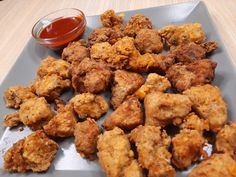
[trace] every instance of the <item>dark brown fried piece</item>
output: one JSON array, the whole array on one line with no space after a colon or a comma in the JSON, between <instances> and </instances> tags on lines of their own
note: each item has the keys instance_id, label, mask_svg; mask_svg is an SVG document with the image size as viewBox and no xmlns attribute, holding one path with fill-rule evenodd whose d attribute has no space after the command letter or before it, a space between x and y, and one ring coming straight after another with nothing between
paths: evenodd
<instances>
[{"instance_id":1,"label":"dark brown fried piece","mask_svg":"<svg viewBox=\"0 0 236 177\"><path fill-rule=\"evenodd\" d=\"M10 127L10 128L18 126L20 123L21 125L21 121L19 117L19 112L15 112L5 115L3 124L5 128L6 127Z\"/></svg>"},{"instance_id":2,"label":"dark brown fried piece","mask_svg":"<svg viewBox=\"0 0 236 177\"><path fill-rule=\"evenodd\" d=\"M190 63L186 64L178 63L171 66L168 70L166 76L170 81L172 85L177 91L181 92L193 86L195 86L207 84L212 82L214 78L215 74L215 69L217 65L217 63L209 59L204 59L200 60L196 60Z\"/></svg>"},{"instance_id":3,"label":"dark brown fried piece","mask_svg":"<svg viewBox=\"0 0 236 177\"><path fill-rule=\"evenodd\" d=\"M119 15L116 15L114 11L115 10L110 9L106 11L102 14L101 13L100 19L102 23L103 26L106 27L113 27L117 25L122 25L123 23L123 16Z\"/></svg>"},{"instance_id":4,"label":"dark brown fried piece","mask_svg":"<svg viewBox=\"0 0 236 177\"><path fill-rule=\"evenodd\" d=\"M201 44L201 48L202 47L205 49L206 53L210 53L217 49L218 47L218 46L217 42L213 41L208 41L206 42Z\"/></svg>"}]
</instances>

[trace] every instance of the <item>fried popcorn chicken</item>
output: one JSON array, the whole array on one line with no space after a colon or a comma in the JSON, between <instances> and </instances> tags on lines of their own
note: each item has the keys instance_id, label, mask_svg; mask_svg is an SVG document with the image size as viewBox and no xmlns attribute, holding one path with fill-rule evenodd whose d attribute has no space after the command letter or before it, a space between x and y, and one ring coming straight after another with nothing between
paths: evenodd
<instances>
[{"instance_id":1,"label":"fried popcorn chicken","mask_svg":"<svg viewBox=\"0 0 236 177\"><path fill-rule=\"evenodd\" d=\"M148 53L159 53L161 52L163 48L163 44L162 43L161 38L157 30L155 29L142 29L138 31L136 36L135 39L135 45L137 49L138 49L141 54Z\"/></svg>"},{"instance_id":2,"label":"fried popcorn chicken","mask_svg":"<svg viewBox=\"0 0 236 177\"><path fill-rule=\"evenodd\" d=\"M215 69L217 65L217 63L209 59L204 59L200 60L196 60L190 63L186 64L178 63L173 65L167 70L166 75L166 76L170 81L172 85L177 91L181 92L193 86L195 86L207 84L212 82L215 76Z\"/></svg>"},{"instance_id":3,"label":"fried popcorn chicken","mask_svg":"<svg viewBox=\"0 0 236 177\"><path fill-rule=\"evenodd\" d=\"M98 125L97 124L93 119L88 118L83 122L78 122L76 125L74 133L75 139L75 141L74 141L77 152L80 153L81 157L86 158L87 158L90 160L95 160L96 156L97 146L98 135L100 134L100 130Z\"/></svg>"},{"instance_id":4,"label":"fried popcorn chicken","mask_svg":"<svg viewBox=\"0 0 236 177\"><path fill-rule=\"evenodd\" d=\"M41 61L41 62L38 69L37 74L39 78L42 78L47 75L55 74L63 78L64 79L66 79L70 78L70 74L69 67L70 69L70 64L64 60L60 59L57 59L50 56L47 57Z\"/></svg>"},{"instance_id":5,"label":"fried popcorn chicken","mask_svg":"<svg viewBox=\"0 0 236 177\"><path fill-rule=\"evenodd\" d=\"M22 104L21 104L19 112L19 116L20 120L24 125L28 126L33 130L41 129L41 128L51 120L54 115L54 113L51 109L49 104L47 102L44 97L39 97L41 98L36 98L28 100Z\"/></svg>"},{"instance_id":6,"label":"fried popcorn chicken","mask_svg":"<svg viewBox=\"0 0 236 177\"><path fill-rule=\"evenodd\" d=\"M135 97L136 95L139 99L143 100L148 93L153 92L164 92L171 87L171 85L167 78L163 76L161 76L155 73L150 73L147 77L146 81L145 82L134 94Z\"/></svg>"},{"instance_id":7,"label":"fried popcorn chicken","mask_svg":"<svg viewBox=\"0 0 236 177\"><path fill-rule=\"evenodd\" d=\"M218 133L216 137L215 151L221 153L227 153L231 155L234 160L236 160L236 124L234 123L230 123L229 125L225 125Z\"/></svg>"},{"instance_id":8,"label":"fried popcorn chicken","mask_svg":"<svg viewBox=\"0 0 236 177\"><path fill-rule=\"evenodd\" d=\"M110 84L112 76L112 72L105 64L101 62L97 62L94 60L88 58L84 58L79 64L72 64L72 85L75 90L80 93L90 92L91 93L99 93L107 89Z\"/></svg>"},{"instance_id":9,"label":"fried popcorn chicken","mask_svg":"<svg viewBox=\"0 0 236 177\"><path fill-rule=\"evenodd\" d=\"M5 128L6 127L10 127L10 128L18 126L21 122L20 118L19 117L19 112L15 112L5 115L3 124Z\"/></svg>"},{"instance_id":10,"label":"fried popcorn chicken","mask_svg":"<svg viewBox=\"0 0 236 177\"><path fill-rule=\"evenodd\" d=\"M129 19L129 20L125 28L125 34L131 37L135 37L140 30L143 29L152 29L152 22L145 16L141 14L137 14L133 16Z\"/></svg>"},{"instance_id":11,"label":"fried popcorn chicken","mask_svg":"<svg viewBox=\"0 0 236 177\"><path fill-rule=\"evenodd\" d=\"M4 93L4 97L6 105L6 107L13 108L19 108L21 104L29 99L34 98L37 96L31 91L30 87L20 86L10 86Z\"/></svg>"},{"instance_id":12,"label":"fried popcorn chicken","mask_svg":"<svg viewBox=\"0 0 236 177\"><path fill-rule=\"evenodd\" d=\"M236 175L236 162L231 158L229 154L225 153L227 154L214 154L208 159L203 161L192 170L188 176L189 177L224 177L222 176L229 177L235 177Z\"/></svg>"},{"instance_id":13,"label":"fried popcorn chicken","mask_svg":"<svg viewBox=\"0 0 236 177\"><path fill-rule=\"evenodd\" d=\"M190 166L192 163L193 162L197 161L202 156L200 155L205 155L206 153L203 149L203 147L206 142L204 138L201 133L196 130L184 129L182 130L181 130L179 134L172 138L172 146L173 144L172 153L173 157L172 158L172 163L179 169L184 169Z\"/></svg>"},{"instance_id":14,"label":"fried popcorn chicken","mask_svg":"<svg viewBox=\"0 0 236 177\"><path fill-rule=\"evenodd\" d=\"M62 55L62 59L68 61L66 62L73 63L71 62L76 61L80 62L81 61L85 58L90 56L90 52L85 43L85 40L81 39L82 40L72 42L65 48L63 50Z\"/></svg>"},{"instance_id":15,"label":"fried popcorn chicken","mask_svg":"<svg viewBox=\"0 0 236 177\"><path fill-rule=\"evenodd\" d=\"M123 16L119 15L116 15L114 11L114 10L111 9L106 11L102 14L101 13L100 19L102 23L103 26L106 27L114 27L114 26L123 24Z\"/></svg>"},{"instance_id":16,"label":"fried popcorn chicken","mask_svg":"<svg viewBox=\"0 0 236 177\"><path fill-rule=\"evenodd\" d=\"M142 169L136 160L133 160L130 165L126 168L125 167L124 173L124 177L145 177L145 175Z\"/></svg>"},{"instance_id":17,"label":"fried popcorn chicken","mask_svg":"<svg viewBox=\"0 0 236 177\"><path fill-rule=\"evenodd\" d=\"M136 97L129 97L113 112L112 112L110 116L106 119L105 120L102 125L105 129L110 130L114 128L114 127L118 127L125 130L129 130L132 129L141 124L144 122L144 118L141 105L139 101Z\"/></svg>"},{"instance_id":18,"label":"fried popcorn chicken","mask_svg":"<svg viewBox=\"0 0 236 177\"><path fill-rule=\"evenodd\" d=\"M183 94L189 97L193 104L193 108L200 117L204 119L208 120L210 128L213 132L218 132L224 125L227 119L227 107L221 95L220 89L217 87L209 84L205 84L207 85L193 87L183 92Z\"/></svg>"},{"instance_id":19,"label":"fried popcorn chicken","mask_svg":"<svg viewBox=\"0 0 236 177\"><path fill-rule=\"evenodd\" d=\"M100 42L102 43L97 43L93 45L92 46L90 51L91 55L91 58L97 61L106 61L109 57L112 45L110 43L106 42Z\"/></svg>"},{"instance_id":20,"label":"fried popcorn chicken","mask_svg":"<svg viewBox=\"0 0 236 177\"><path fill-rule=\"evenodd\" d=\"M184 95L178 94L173 94L158 92L152 92L148 94L147 94L144 100L145 113L146 117L145 121L145 125L149 125L165 127L167 125L173 123L171 124L177 125L181 124L184 118L191 110L192 103L188 97Z\"/></svg>"},{"instance_id":21,"label":"fried popcorn chicken","mask_svg":"<svg viewBox=\"0 0 236 177\"><path fill-rule=\"evenodd\" d=\"M94 119L99 119L102 115L108 111L109 106L105 99L101 96L96 95L89 93L85 93L77 95L70 100L71 105L72 104L75 111L78 114L79 118L83 119L87 117L90 117Z\"/></svg>"},{"instance_id":22,"label":"fried popcorn chicken","mask_svg":"<svg viewBox=\"0 0 236 177\"><path fill-rule=\"evenodd\" d=\"M205 42L206 38L206 34L205 33L202 29L202 25L198 23L189 23L178 26L174 25L171 25L163 27L159 30L159 34L160 34L162 38L164 38L166 45L170 47L171 46L175 46L179 45L183 43L189 42L193 42L197 44L201 44Z\"/></svg>"},{"instance_id":23,"label":"fried popcorn chicken","mask_svg":"<svg viewBox=\"0 0 236 177\"><path fill-rule=\"evenodd\" d=\"M114 109L115 109L125 100L128 95L132 95L145 81L144 77L141 75L133 72L129 72L124 70L116 70L114 76L114 80L112 88L112 94L111 103Z\"/></svg>"},{"instance_id":24,"label":"fried popcorn chicken","mask_svg":"<svg viewBox=\"0 0 236 177\"><path fill-rule=\"evenodd\" d=\"M57 153L58 147L57 143L47 137L43 131L37 131L25 138L20 140L16 143L5 153L4 158L4 169L10 172L15 172L22 173L31 170L34 172L39 172L46 171L55 157L56 153Z\"/></svg>"},{"instance_id":25,"label":"fried popcorn chicken","mask_svg":"<svg viewBox=\"0 0 236 177\"><path fill-rule=\"evenodd\" d=\"M130 132L129 138L131 142L135 143L137 149L138 155L138 161L141 165L144 168L148 169L149 173L148 172L148 177L164 177L162 176L169 177L173 177L175 176L175 172L174 168L170 165L171 154L169 153L167 149L170 144L170 138L166 133L165 131L161 132L160 127L152 126L139 126Z\"/></svg>"}]
</instances>

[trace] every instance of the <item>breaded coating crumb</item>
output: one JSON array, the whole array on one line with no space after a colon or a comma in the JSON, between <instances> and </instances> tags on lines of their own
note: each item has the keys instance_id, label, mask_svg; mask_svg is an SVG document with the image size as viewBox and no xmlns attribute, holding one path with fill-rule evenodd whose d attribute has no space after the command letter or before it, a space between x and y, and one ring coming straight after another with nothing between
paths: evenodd
<instances>
[{"instance_id":1,"label":"breaded coating crumb","mask_svg":"<svg viewBox=\"0 0 236 177\"><path fill-rule=\"evenodd\" d=\"M210 128L213 132L218 132L224 125L227 119L227 107L221 95L220 89L217 87L209 84L205 84L207 85L193 87L183 92L183 94L189 97L193 104L193 108L200 117L204 119L208 120Z\"/></svg>"},{"instance_id":2,"label":"breaded coating crumb","mask_svg":"<svg viewBox=\"0 0 236 177\"><path fill-rule=\"evenodd\" d=\"M202 44L201 43L201 47L203 47L205 49L206 53L210 53L217 49L218 47L218 45L216 41L208 41L206 42Z\"/></svg>"},{"instance_id":3,"label":"breaded coating crumb","mask_svg":"<svg viewBox=\"0 0 236 177\"><path fill-rule=\"evenodd\" d=\"M10 128L18 126L21 122L20 118L19 117L19 112L15 112L5 115L3 124L5 128L6 127L10 127Z\"/></svg>"},{"instance_id":4,"label":"breaded coating crumb","mask_svg":"<svg viewBox=\"0 0 236 177\"><path fill-rule=\"evenodd\" d=\"M97 124L93 119L88 118L83 122L78 122L76 125L74 133L75 139L74 141L77 152L80 153L81 157L86 158L87 158L90 160L95 160L96 156L97 146L98 135L100 134L100 130L98 125Z\"/></svg>"},{"instance_id":5,"label":"breaded coating crumb","mask_svg":"<svg viewBox=\"0 0 236 177\"><path fill-rule=\"evenodd\" d=\"M129 97L113 112L112 112L110 116L106 119L105 120L102 125L106 130L110 130L114 128L114 127L118 127L125 130L129 130L132 129L141 124L144 122L144 118L141 105L139 101L136 97Z\"/></svg>"},{"instance_id":6,"label":"breaded coating crumb","mask_svg":"<svg viewBox=\"0 0 236 177\"><path fill-rule=\"evenodd\" d=\"M110 9L106 11L102 14L101 13L100 19L102 23L103 26L106 27L112 27L114 26L123 24L123 16L119 15L116 15L114 11L115 10Z\"/></svg>"},{"instance_id":7,"label":"breaded coating crumb","mask_svg":"<svg viewBox=\"0 0 236 177\"><path fill-rule=\"evenodd\" d=\"M144 171L143 170L136 160L133 160L130 165L126 168L125 167L124 173L124 177L145 177Z\"/></svg>"},{"instance_id":8,"label":"breaded coating crumb","mask_svg":"<svg viewBox=\"0 0 236 177\"><path fill-rule=\"evenodd\" d=\"M105 99L101 96L96 95L89 93L85 93L77 95L70 100L71 105L72 104L75 111L78 114L79 118L83 119L89 117L93 118L94 119L99 119L102 115L108 111L109 106Z\"/></svg>"}]
</instances>

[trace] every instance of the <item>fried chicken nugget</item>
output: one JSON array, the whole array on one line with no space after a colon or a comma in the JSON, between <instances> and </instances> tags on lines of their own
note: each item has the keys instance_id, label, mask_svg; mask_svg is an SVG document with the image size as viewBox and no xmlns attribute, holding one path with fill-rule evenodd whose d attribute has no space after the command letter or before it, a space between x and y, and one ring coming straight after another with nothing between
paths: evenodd
<instances>
[{"instance_id":1,"label":"fried chicken nugget","mask_svg":"<svg viewBox=\"0 0 236 177\"><path fill-rule=\"evenodd\" d=\"M15 112L5 115L3 124L5 128L6 127L10 127L10 128L18 126L21 122L20 118L19 117L19 112Z\"/></svg>"},{"instance_id":2,"label":"fried chicken nugget","mask_svg":"<svg viewBox=\"0 0 236 177\"><path fill-rule=\"evenodd\" d=\"M193 108L200 117L204 119L208 120L210 128L213 132L218 132L224 125L227 119L227 107L221 95L220 89L217 87L209 84L205 84L207 85L193 87L183 92L183 94L189 97L193 104Z\"/></svg>"},{"instance_id":3,"label":"fried chicken nugget","mask_svg":"<svg viewBox=\"0 0 236 177\"><path fill-rule=\"evenodd\" d=\"M15 172L22 173L31 170L34 172L40 172L48 170L48 169L56 154L58 149L58 147L57 143L47 137L44 132L40 130L33 133L27 137L23 139L20 140L16 143L5 153L4 158L4 169L10 172Z\"/></svg>"},{"instance_id":4,"label":"fried chicken nugget","mask_svg":"<svg viewBox=\"0 0 236 177\"><path fill-rule=\"evenodd\" d=\"M173 94L158 92L152 92L148 94L147 94L144 100L145 113L146 117L145 121L145 125L149 125L165 127L167 125L173 123L171 124L177 125L181 124L184 118L191 110L192 103L188 97L188 96L183 95L179 94Z\"/></svg>"},{"instance_id":5,"label":"fried chicken nugget","mask_svg":"<svg viewBox=\"0 0 236 177\"><path fill-rule=\"evenodd\" d=\"M122 104L122 103L126 98L128 95L132 95L145 81L144 77L141 75L137 73L125 71L126 70L116 70L114 73L114 80L112 88L112 94L111 103L114 109L115 109Z\"/></svg>"},{"instance_id":6,"label":"fried chicken nugget","mask_svg":"<svg viewBox=\"0 0 236 177\"><path fill-rule=\"evenodd\" d=\"M93 119L88 118L83 122L78 122L76 125L74 133L75 139L74 141L77 152L80 153L81 157L86 158L87 158L90 160L95 160L96 156L97 146L98 135L100 134L100 130L98 125L97 124Z\"/></svg>"},{"instance_id":7,"label":"fried chicken nugget","mask_svg":"<svg viewBox=\"0 0 236 177\"><path fill-rule=\"evenodd\" d=\"M89 93L82 93L84 94L80 94L73 97L70 101L76 113L78 114L79 118L84 119L87 117L90 117L94 119L98 119L109 110L109 106L105 99L101 96L96 95Z\"/></svg>"},{"instance_id":8,"label":"fried chicken nugget","mask_svg":"<svg viewBox=\"0 0 236 177\"><path fill-rule=\"evenodd\" d=\"M203 161L198 165L189 173L188 177L223 177L221 176L230 177L235 177L236 175L236 162L231 158L229 154L225 153L226 154L214 154L208 159Z\"/></svg>"},{"instance_id":9,"label":"fried chicken nugget","mask_svg":"<svg viewBox=\"0 0 236 177\"><path fill-rule=\"evenodd\" d=\"M102 14L101 13L100 19L102 23L103 26L106 27L113 27L117 25L122 25L123 23L123 16L121 15L116 15L114 11L115 10L110 9L106 11Z\"/></svg>"},{"instance_id":10,"label":"fried chicken nugget","mask_svg":"<svg viewBox=\"0 0 236 177\"><path fill-rule=\"evenodd\" d=\"M118 127L125 130L129 130L132 129L141 124L144 122L144 118L141 105L139 101L136 97L129 97L113 112L112 112L110 116L106 119L105 120L102 125L106 130L110 130L114 128L114 127Z\"/></svg>"},{"instance_id":11,"label":"fried chicken nugget","mask_svg":"<svg viewBox=\"0 0 236 177\"><path fill-rule=\"evenodd\" d=\"M20 86L10 86L4 93L4 98L6 105L6 107L13 108L19 108L21 104L29 99L34 98L37 96L31 91L30 87Z\"/></svg>"},{"instance_id":12,"label":"fried chicken nugget","mask_svg":"<svg viewBox=\"0 0 236 177\"><path fill-rule=\"evenodd\" d=\"M141 165L144 168L148 169L149 173L148 172L148 177L173 177L175 176L175 172L174 168L170 165L171 155L168 151L167 149L170 144L170 138L166 133L165 131L161 132L160 127L152 126L148 126L144 125L146 126L139 126L133 130L131 132L129 136L130 141L134 143L135 143L137 149L138 155L138 161Z\"/></svg>"},{"instance_id":13,"label":"fried chicken nugget","mask_svg":"<svg viewBox=\"0 0 236 177\"><path fill-rule=\"evenodd\" d=\"M139 164L136 160L133 160L130 165L126 168L125 167L124 173L124 177L145 177L145 175L142 169Z\"/></svg>"},{"instance_id":14,"label":"fried chicken nugget","mask_svg":"<svg viewBox=\"0 0 236 177\"><path fill-rule=\"evenodd\" d=\"M173 65L167 70L166 75L166 76L170 81L172 85L177 91L181 92L193 86L195 86L207 84L212 82L215 76L215 69L217 65L217 63L209 59L204 59L200 60L196 60L190 63L185 64L179 63Z\"/></svg>"}]
</instances>

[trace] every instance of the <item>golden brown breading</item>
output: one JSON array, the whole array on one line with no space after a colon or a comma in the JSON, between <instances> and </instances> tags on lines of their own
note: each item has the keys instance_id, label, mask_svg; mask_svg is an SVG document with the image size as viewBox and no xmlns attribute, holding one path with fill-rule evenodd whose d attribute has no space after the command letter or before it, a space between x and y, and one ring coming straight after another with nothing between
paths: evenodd
<instances>
[{"instance_id":1,"label":"golden brown breading","mask_svg":"<svg viewBox=\"0 0 236 177\"><path fill-rule=\"evenodd\" d=\"M125 100L128 95L132 95L144 82L145 80L143 76L137 73L125 71L126 70L116 70L114 76L114 80L112 88L112 94L111 103L114 109L115 109Z\"/></svg>"},{"instance_id":2,"label":"golden brown breading","mask_svg":"<svg viewBox=\"0 0 236 177\"><path fill-rule=\"evenodd\" d=\"M16 109L20 107L21 104L29 99L33 98L37 97L36 96L31 90L29 87L21 86L10 86L4 93L4 97L6 105L6 107L16 108Z\"/></svg>"},{"instance_id":3,"label":"golden brown breading","mask_svg":"<svg viewBox=\"0 0 236 177\"><path fill-rule=\"evenodd\" d=\"M159 75L155 73L150 73L147 77L146 81L145 82L134 94L135 97L136 95L139 99L143 100L148 93L153 92L164 92L171 87L171 85L167 78L163 76Z\"/></svg>"},{"instance_id":4,"label":"golden brown breading","mask_svg":"<svg viewBox=\"0 0 236 177\"><path fill-rule=\"evenodd\" d=\"M90 52L85 43L85 40L81 39L82 40L72 42L65 48L63 50L62 55L62 59L68 61L66 62L72 63L73 61L77 61L79 62L85 58L90 56Z\"/></svg>"},{"instance_id":5,"label":"golden brown breading","mask_svg":"<svg viewBox=\"0 0 236 177\"><path fill-rule=\"evenodd\" d=\"M131 37L135 37L138 32L142 29L152 29L152 22L145 16L141 14L137 14L133 16L129 19L129 20L125 28L125 34Z\"/></svg>"},{"instance_id":6,"label":"golden brown breading","mask_svg":"<svg viewBox=\"0 0 236 177\"><path fill-rule=\"evenodd\" d=\"M174 25L165 26L160 29L159 34L160 34L163 39L164 37L165 42L167 46L175 46L179 45L183 43L190 42L195 42L196 44L200 44L204 43L206 39L206 35L204 31L202 29L202 25L198 23L189 23L178 26Z\"/></svg>"},{"instance_id":7,"label":"golden brown breading","mask_svg":"<svg viewBox=\"0 0 236 177\"><path fill-rule=\"evenodd\" d=\"M41 62L38 68L37 75L40 78L42 78L47 75L55 74L62 77L63 79L67 79L70 78L70 74L69 67L70 69L70 64L64 60L60 59L57 59L53 57L49 56L45 58L41 61Z\"/></svg>"},{"instance_id":8,"label":"golden brown breading","mask_svg":"<svg viewBox=\"0 0 236 177\"><path fill-rule=\"evenodd\" d=\"M27 137L21 140L20 140L16 143L5 153L4 158L4 169L11 172L17 172L21 173L26 171L31 170L34 172L39 172L46 171L49 167L53 159L54 159L58 149L58 147L57 143L47 137L43 131L36 131Z\"/></svg>"},{"instance_id":9,"label":"golden brown breading","mask_svg":"<svg viewBox=\"0 0 236 177\"><path fill-rule=\"evenodd\" d=\"M138 161L141 165L144 168L148 169L149 173L148 174L149 177L162 177L164 176L173 177L175 176L175 172L174 168L170 165L171 155L168 151L167 149L170 144L170 138L166 133L165 131L161 132L160 127L152 126L139 126L130 132L129 139L133 142L134 142L136 146L138 154Z\"/></svg>"},{"instance_id":10,"label":"golden brown breading","mask_svg":"<svg viewBox=\"0 0 236 177\"><path fill-rule=\"evenodd\" d=\"M106 10L102 15L101 13L100 19L102 23L103 26L106 27L112 27L114 26L123 24L123 16L119 15L116 15L114 11L115 10L110 9L108 10Z\"/></svg>"},{"instance_id":11,"label":"golden brown breading","mask_svg":"<svg viewBox=\"0 0 236 177\"><path fill-rule=\"evenodd\" d=\"M140 166L136 160L133 160L129 166L125 168L124 173L124 177L145 177L144 171L143 170Z\"/></svg>"},{"instance_id":12,"label":"golden brown breading","mask_svg":"<svg viewBox=\"0 0 236 177\"><path fill-rule=\"evenodd\" d=\"M109 58L109 54L111 54L107 51L111 51L111 49L112 45L107 42L100 42L102 43L97 43L91 46L90 52L91 54L91 58L97 61L106 61L107 58Z\"/></svg>"},{"instance_id":13,"label":"golden brown breading","mask_svg":"<svg viewBox=\"0 0 236 177\"><path fill-rule=\"evenodd\" d=\"M12 112L14 113L10 113L6 115L5 114L3 125L5 127L10 127L10 128L18 126L21 122L20 118L19 117L19 112Z\"/></svg>"},{"instance_id":14,"label":"golden brown breading","mask_svg":"<svg viewBox=\"0 0 236 177\"><path fill-rule=\"evenodd\" d=\"M225 125L218 133L216 137L215 150L216 152L223 153L227 153L231 155L233 159L235 159L236 161L236 124L231 122L229 125Z\"/></svg>"},{"instance_id":15,"label":"golden brown breading","mask_svg":"<svg viewBox=\"0 0 236 177\"><path fill-rule=\"evenodd\" d=\"M172 153L172 163L179 169L184 169L188 167L194 162L200 159L201 155L203 155L206 153L203 149L203 147L206 142L206 141L202 135L201 133L196 130L184 129L185 130L181 130L179 134L175 135L172 139L172 146L173 144Z\"/></svg>"},{"instance_id":16,"label":"golden brown breading","mask_svg":"<svg viewBox=\"0 0 236 177\"><path fill-rule=\"evenodd\" d=\"M94 119L99 119L102 115L108 111L109 106L105 99L102 96L96 95L89 93L85 93L77 95L70 100L71 105L72 104L75 111L78 114L79 118L83 119L87 117L90 117Z\"/></svg>"},{"instance_id":17,"label":"golden brown breading","mask_svg":"<svg viewBox=\"0 0 236 177\"><path fill-rule=\"evenodd\" d=\"M114 128L114 127L118 127L125 130L129 130L134 128L139 125L140 125L144 122L144 118L141 105L139 101L136 97L129 97L113 112L112 112L110 116L106 119L105 120L102 125L106 130L110 130Z\"/></svg>"},{"instance_id":18,"label":"golden brown breading","mask_svg":"<svg viewBox=\"0 0 236 177\"><path fill-rule=\"evenodd\" d=\"M210 53L217 49L218 47L218 46L217 42L213 41L208 41L206 42L201 44L201 48L202 47L205 49L206 53Z\"/></svg>"},{"instance_id":19,"label":"golden brown breading","mask_svg":"<svg viewBox=\"0 0 236 177\"><path fill-rule=\"evenodd\" d=\"M166 76L170 81L172 85L177 91L181 92L193 86L195 86L207 84L212 82L215 76L215 69L217 65L217 63L209 59L203 59L201 60L196 60L190 63L185 64L179 63L172 65L167 71Z\"/></svg>"},{"instance_id":20,"label":"golden brown breading","mask_svg":"<svg viewBox=\"0 0 236 177\"><path fill-rule=\"evenodd\" d=\"M160 36L157 30L155 29L142 29L138 31L136 36L135 39L135 45L137 49L138 49L141 54L148 53L160 53L162 51L163 47L162 41Z\"/></svg>"},{"instance_id":21,"label":"golden brown breading","mask_svg":"<svg viewBox=\"0 0 236 177\"><path fill-rule=\"evenodd\" d=\"M39 129L43 127L43 125L47 124L50 119L54 116L54 112L51 110L50 106L47 102L44 97L39 97L41 98L36 98L28 100L22 104L21 104L19 112L19 117L21 121L23 124L28 126L32 129L35 130Z\"/></svg>"},{"instance_id":22,"label":"golden brown breading","mask_svg":"<svg viewBox=\"0 0 236 177\"><path fill-rule=\"evenodd\" d=\"M220 89L218 87L207 84L206 85L193 87L183 92L183 94L189 97L193 104L193 108L201 118L207 119L209 123L210 129L214 132L218 132L224 125L227 119L227 109L226 104L223 99L221 95Z\"/></svg>"},{"instance_id":23,"label":"golden brown breading","mask_svg":"<svg viewBox=\"0 0 236 177\"><path fill-rule=\"evenodd\" d=\"M191 110L191 108L192 104L190 100L187 96L179 94L173 94L158 92L152 92L148 94L147 94L144 100L145 113L146 117L145 121L145 125L161 126L162 127L172 123L172 124L177 125L181 124L184 118Z\"/></svg>"},{"instance_id":24,"label":"golden brown breading","mask_svg":"<svg viewBox=\"0 0 236 177\"><path fill-rule=\"evenodd\" d=\"M107 89L110 84L112 75L112 71L103 63L101 62L97 62L94 60L88 58L84 58L79 64L73 63L72 66L72 85L75 90L80 93L90 92L91 93L99 93Z\"/></svg>"},{"instance_id":25,"label":"golden brown breading","mask_svg":"<svg viewBox=\"0 0 236 177\"><path fill-rule=\"evenodd\" d=\"M76 125L74 133L75 139L74 141L77 152L80 153L81 157L86 158L87 158L90 160L95 160L96 156L97 146L98 135L100 134L100 130L98 125L97 124L93 119L88 118L83 122L78 122Z\"/></svg>"},{"instance_id":26,"label":"golden brown breading","mask_svg":"<svg viewBox=\"0 0 236 177\"><path fill-rule=\"evenodd\" d=\"M229 154L225 153L227 154L214 154L208 159L203 161L192 170L188 176L189 177L235 177L236 175L236 161L235 161L231 158Z\"/></svg>"}]
</instances>

